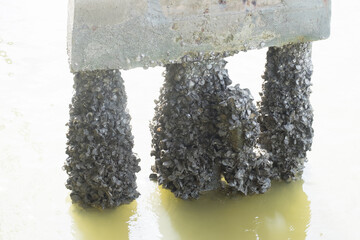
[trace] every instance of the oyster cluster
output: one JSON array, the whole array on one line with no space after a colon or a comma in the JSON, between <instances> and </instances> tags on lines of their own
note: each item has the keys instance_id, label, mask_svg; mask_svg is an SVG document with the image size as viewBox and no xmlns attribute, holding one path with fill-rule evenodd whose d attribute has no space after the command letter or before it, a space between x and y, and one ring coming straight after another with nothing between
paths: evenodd
<instances>
[{"instance_id":1,"label":"oyster cluster","mask_svg":"<svg viewBox=\"0 0 360 240\"><path fill-rule=\"evenodd\" d=\"M180 64L166 65L165 82L155 109L155 116L150 126L153 138L152 145L153 149L152 154L155 158L152 177L157 178L160 185L171 190L178 197L185 199L198 197L201 192L223 187L243 194L264 193L271 187L271 179L290 181L301 177L306 159L306 152L310 150L313 136L312 122L313 112L309 101L312 71L311 54L311 43L288 44L282 47L270 47L267 54L267 61L263 87L262 100L259 104L259 113L253 103L253 99L248 89L242 89L237 85L232 87L222 56L216 54L200 61L185 61Z\"/></svg>"},{"instance_id":2,"label":"oyster cluster","mask_svg":"<svg viewBox=\"0 0 360 240\"><path fill-rule=\"evenodd\" d=\"M68 124L69 130L67 134L68 139L66 152L68 156L64 168L69 176L66 186L71 192L70 196L74 203L78 203L85 207L106 208L112 208L124 203L129 203L140 195L136 190L136 172L140 171L139 160L132 151L133 145L133 137L131 133L130 116L126 108L127 99L122 79L119 70L80 72L75 75L74 80L75 94L70 105L70 120Z\"/></svg>"},{"instance_id":3,"label":"oyster cluster","mask_svg":"<svg viewBox=\"0 0 360 240\"><path fill-rule=\"evenodd\" d=\"M151 155L155 157L151 178L157 179L158 183L173 192L175 196L184 199L197 199L202 192L222 188L232 192L239 192L245 195L263 193L270 188L272 179L290 181L301 177L306 159L306 152L310 150L313 136L313 112L309 101L312 71L311 54L311 43L288 44L282 47L270 47L267 54L267 61L261 101L256 109L253 97L248 89L241 89L239 85L231 86L231 81L225 68L226 62L223 57L234 53L189 54L183 57L181 62L166 65L165 82L160 92L160 97L156 102L155 115L150 125L152 137L152 150ZM75 75L74 84L75 93L70 106L70 116L67 149L68 156L64 168L69 176L66 186L71 192L71 200L85 207L110 208L131 202L140 195L136 190L136 172L140 171L138 157L132 152L133 144L129 115L126 106L127 99L122 79L119 70L99 70L90 72L80 72Z\"/></svg>"},{"instance_id":4,"label":"oyster cluster","mask_svg":"<svg viewBox=\"0 0 360 240\"><path fill-rule=\"evenodd\" d=\"M216 189L222 187L222 176L225 180L227 187L245 194L256 193L263 193L270 187L271 163L268 159L268 155L258 150L256 145L258 136L260 132L260 127L257 121L258 114L251 95L248 89L240 89L239 85L231 87L231 81L225 68L226 61L221 58L215 57L200 61L186 62L179 64L171 64L166 66L165 82L155 109L155 115L150 126L153 139L152 144L153 150L151 154L155 157L155 164L153 170L158 176L158 182L165 188L169 189L178 197L183 199L198 198L201 192Z\"/></svg>"},{"instance_id":5,"label":"oyster cluster","mask_svg":"<svg viewBox=\"0 0 360 240\"><path fill-rule=\"evenodd\" d=\"M311 43L300 43L298 44L292 44L281 47L272 47L268 49L266 69L264 77L262 100L259 104L260 110L260 118L261 134L259 140L262 147L267 150L273 163L273 178L287 181L296 180L300 178L303 172L304 164L307 160L305 153L311 149L313 134L312 121L313 123L313 111L309 99L310 95L311 77L313 69L311 59Z\"/></svg>"}]
</instances>

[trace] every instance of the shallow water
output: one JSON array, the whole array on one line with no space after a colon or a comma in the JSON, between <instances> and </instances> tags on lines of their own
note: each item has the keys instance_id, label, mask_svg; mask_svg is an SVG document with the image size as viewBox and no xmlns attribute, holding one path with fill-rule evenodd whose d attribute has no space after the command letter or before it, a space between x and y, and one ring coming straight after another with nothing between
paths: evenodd
<instances>
[{"instance_id":1,"label":"shallow water","mask_svg":"<svg viewBox=\"0 0 360 240\"><path fill-rule=\"evenodd\" d=\"M138 188L142 195L132 203L113 210L85 210L71 203L68 190L64 187L67 175L60 169L65 161L66 123L68 119L68 107L72 94L72 76L69 72L66 53L66 1L12 1L0 0L0 239L63 239L105 240L112 239L191 239L357 239L360 211L360 191L358 185L360 181L359 136L360 97L358 91L360 85L357 70L360 62L355 53L360 53L354 26L359 26L359 19L351 19L352 14L360 10L359 2L350 1L351 9L336 2L333 3L333 29L331 39L315 43L313 49L314 66L312 103L315 110L315 138L302 181L291 183L274 183L270 191L263 195L227 197L220 192L208 193L196 201L184 201L177 199L168 191L147 180L153 160L150 156L150 135L148 124L153 115L154 99L158 96L162 81L162 68L132 70L123 72L135 139L135 151L140 155L142 171L138 175ZM249 88L256 99L261 88L261 77L264 67L266 50L243 53L228 59L229 74L233 82Z\"/></svg>"},{"instance_id":2,"label":"shallow water","mask_svg":"<svg viewBox=\"0 0 360 240\"><path fill-rule=\"evenodd\" d=\"M156 217L158 221L157 225L160 232L157 238L168 239L233 239L235 235L237 239L305 239L307 226L310 222L310 203L302 188L303 180L292 184L275 184L268 194L249 197L225 197L220 191L207 194L197 201L183 201L175 198L169 191L158 189L152 192L148 207L157 215L150 216L146 219L151 221ZM134 239L138 239L141 229L136 233L137 228L133 226L135 220L133 216L140 213L136 211L138 206L135 202L129 205L120 207L114 211L107 211L99 213L98 211L86 211L76 206L71 206L70 213L74 220L76 228L88 239L126 239L128 229L133 232ZM144 240L150 236L142 236Z\"/></svg>"}]
</instances>

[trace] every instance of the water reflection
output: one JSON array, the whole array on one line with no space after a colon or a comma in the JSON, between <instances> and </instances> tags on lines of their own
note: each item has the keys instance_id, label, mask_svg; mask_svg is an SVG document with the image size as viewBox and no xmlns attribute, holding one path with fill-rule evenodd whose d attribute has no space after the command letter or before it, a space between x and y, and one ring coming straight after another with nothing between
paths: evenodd
<instances>
[{"instance_id":1,"label":"water reflection","mask_svg":"<svg viewBox=\"0 0 360 240\"><path fill-rule=\"evenodd\" d=\"M135 200L130 204L121 206L113 210L84 209L75 204L70 207L70 214L74 221L74 231L75 239L92 240L103 240L128 239L129 232L128 230L129 228L128 223L131 216L136 212L137 204Z\"/></svg>"},{"instance_id":2,"label":"water reflection","mask_svg":"<svg viewBox=\"0 0 360 240\"><path fill-rule=\"evenodd\" d=\"M5 51L1 50L0 51L0 57L7 57L7 53Z\"/></svg>"},{"instance_id":3,"label":"water reflection","mask_svg":"<svg viewBox=\"0 0 360 240\"><path fill-rule=\"evenodd\" d=\"M196 201L183 201L175 198L171 192L163 189L160 190L161 203L171 221L171 225L176 234L168 229L170 224L159 220L160 230L163 235L163 239L176 239L174 236L178 235L177 239L195 239L199 240L224 239L305 239L308 225L310 221L310 203L306 195L303 190L303 180L289 184L283 183L274 183L270 191L267 194L244 197L239 196L233 197L226 197L221 192L209 193Z\"/></svg>"}]
</instances>

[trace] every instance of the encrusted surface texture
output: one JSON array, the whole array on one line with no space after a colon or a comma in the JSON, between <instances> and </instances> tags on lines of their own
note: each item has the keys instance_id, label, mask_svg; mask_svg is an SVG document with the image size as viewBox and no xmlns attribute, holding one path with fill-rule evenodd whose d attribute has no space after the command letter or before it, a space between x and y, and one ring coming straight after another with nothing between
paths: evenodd
<instances>
[{"instance_id":1,"label":"encrusted surface texture","mask_svg":"<svg viewBox=\"0 0 360 240\"><path fill-rule=\"evenodd\" d=\"M257 142L260 132L260 127L257 121L258 113L253 101L253 97L248 89L240 89L239 84L232 87L228 87L226 94L225 101L220 102L220 107L217 113L217 125L222 144L221 151L222 151L221 158L222 173L231 190L240 192L245 195L255 193L257 194L266 192L270 188L271 184L270 178L272 169L272 164L269 160L268 154L257 146Z\"/></svg>"},{"instance_id":2,"label":"encrusted surface texture","mask_svg":"<svg viewBox=\"0 0 360 240\"><path fill-rule=\"evenodd\" d=\"M259 142L263 148L267 150L270 155L273 162L273 178L280 179L288 181L297 179L301 177L306 159L306 152L311 149L313 134L312 124L313 120L313 113L309 99L310 95L311 77L313 69L311 59L311 43L301 43L288 45L281 47L272 47L268 49L266 69L264 76L263 93L262 100L260 104L260 116L261 134Z\"/></svg>"},{"instance_id":3,"label":"encrusted surface texture","mask_svg":"<svg viewBox=\"0 0 360 240\"><path fill-rule=\"evenodd\" d=\"M131 133L130 116L126 108L127 99L122 79L119 70L81 72L76 74L74 78L74 86L75 92L70 109L70 116L67 147L66 152L68 156L64 167L69 176L66 187L71 190L71 200L85 207L112 208L124 203L128 203L140 195L136 190L136 178L135 173L140 170L138 157L132 153L133 143L133 137Z\"/></svg>"},{"instance_id":4,"label":"encrusted surface texture","mask_svg":"<svg viewBox=\"0 0 360 240\"><path fill-rule=\"evenodd\" d=\"M267 154L256 150L256 143L260 128L257 122L258 113L253 103L253 99L249 91L238 86L230 87L231 81L225 68L226 61L217 56L192 62L185 62L181 64L170 64L166 66L165 82L156 105L154 118L150 126L153 138L152 143L153 149L152 154L155 158L154 172L158 174L158 183L169 189L177 196L184 199L193 198L198 198L201 192L217 189L223 186L245 194L265 192L270 186L270 180L271 162L268 161ZM220 180L222 175L228 184Z\"/></svg>"}]
</instances>

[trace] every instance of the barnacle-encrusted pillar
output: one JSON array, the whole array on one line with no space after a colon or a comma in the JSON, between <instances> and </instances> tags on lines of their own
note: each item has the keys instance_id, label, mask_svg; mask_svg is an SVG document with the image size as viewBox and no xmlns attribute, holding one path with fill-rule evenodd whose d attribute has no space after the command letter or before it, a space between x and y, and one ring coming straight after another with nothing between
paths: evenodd
<instances>
[{"instance_id":1,"label":"barnacle-encrusted pillar","mask_svg":"<svg viewBox=\"0 0 360 240\"><path fill-rule=\"evenodd\" d=\"M164 86L162 87L159 100L155 109L155 116L151 125L151 129L153 138L152 142L153 150L152 155L155 156L155 170L158 175L158 183L169 189L178 197L185 199L199 197L199 193L203 191L217 189L220 185L221 176L219 163L217 161L218 154L216 151L219 143L216 138L217 130L213 120L217 117L211 106L220 102L219 94L225 91L227 85L232 84L224 68L225 60L209 60L190 62L185 62L182 64L170 64L166 66L166 74Z\"/></svg>"},{"instance_id":2,"label":"barnacle-encrusted pillar","mask_svg":"<svg viewBox=\"0 0 360 240\"><path fill-rule=\"evenodd\" d=\"M288 181L295 180L301 177L306 159L306 152L311 149L313 134L312 124L313 120L313 113L312 108L309 102L312 70L311 53L311 43L300 43L298 44L292 44L281 47L270 47L267 54L267 59L266 70L264 76L263 93L260 105L260 110L261 136L259 142L270 154L273 165L273 178L280 179Z\"/></svg>"},{"instance_id":3,"label":"barnacle-encrusted pillar","mask_svg":"<svg viewBox=\"0 0 360 240\"><path fill-rule=\"evenodd\" d=\"M250 94L248 90L242 90L238 87L227 88L232 83L225 68L226 61L220 58L216 57L178 64L171 64L166 66L166 79L160 94L160 98L155 109L155 116L151 125L153 153L155 157L155 165L153 170L158 174L158 183L169 189L178 197L185 199L198 197L201 192L216 189L221 186L221 175L223 174L230 187L245 194L256 192L264 192L270 185L269 175L270 165L266 157L254 153L254 148L259 131L259 127L256 119L257 113Z\"/></svg>"},{"instance_id":4,"label":"barnacle-encrusted pillar","mask_svg":"<svg viewBox=\"0 0 360 240\"><path fill-rule=\"evenodd\" d=\"M266 192L271 187L271 179L272 164L269 160L269 157L266 151L261 150L257 145L260 129L259 123L257 122L258 114L257 110L253 102L253 97L248 89L242 89L237 85L234 87L229 87L226 92L224 100L219 105L219 109L217 112L217 125L221 148L221 163L222 173L228 185L233 192L238 191L245 195L250 194L257 194Z\"/></svg>"},{"instance_id":5,"label":"barnacle-encrusted pillar","mask_svg":"<svg viewBox=\"0 0 360 240\"><path fill-rule=\"evenodd\" d=\"M121 75L118 70L98 70L76 73L74 80L75 93L70 108L70 116L67 147L66 152L68 156L64 167L69 176L66 186L71 190L71 198L74 203L78 203L85 207L112 208L124 203L128 203L140 195L136 190L136 178L135 173L140 170L139 159L132 153L133 143L133 137L131 133L130 118L126 108L127 99Z\"/></svg>"}]
</instances>

